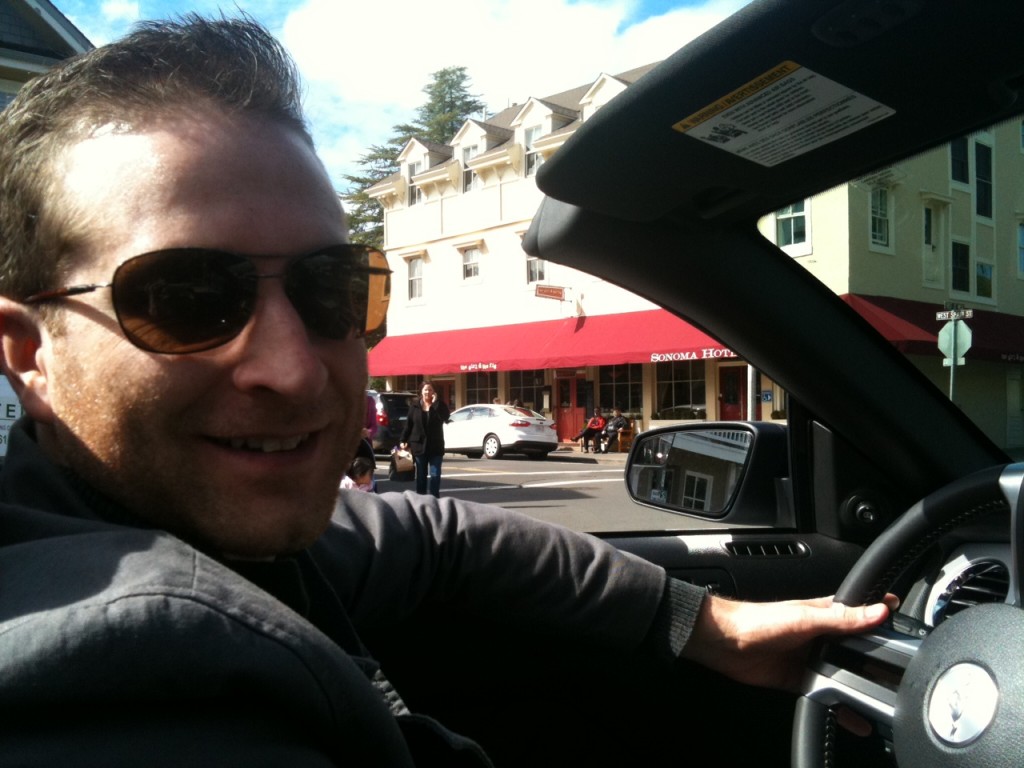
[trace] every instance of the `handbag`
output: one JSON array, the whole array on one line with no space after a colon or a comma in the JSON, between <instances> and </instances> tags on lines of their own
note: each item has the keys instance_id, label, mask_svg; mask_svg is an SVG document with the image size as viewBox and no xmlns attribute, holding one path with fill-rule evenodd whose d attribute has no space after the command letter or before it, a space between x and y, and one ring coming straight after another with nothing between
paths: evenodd
<instances>
[{"instance_id":1,"label":"handbag","mask_svg":"<svg viewBox=\"0 0 1024 768\"><path fill-rule=\"evenodd\" d=\"M388 479L395 481L411 481L415 479L415 467L413 458L411 453L407 451L395 448L391 454Z\"/></svg>"}]
</instances>

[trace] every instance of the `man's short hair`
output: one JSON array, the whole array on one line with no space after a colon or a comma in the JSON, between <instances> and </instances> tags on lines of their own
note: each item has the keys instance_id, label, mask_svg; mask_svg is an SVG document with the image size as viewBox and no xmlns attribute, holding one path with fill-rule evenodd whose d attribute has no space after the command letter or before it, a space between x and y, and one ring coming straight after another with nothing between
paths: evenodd
<instances>
[{"instance_id":1,"label":"man's short hair","mask_svg":"<svg viewBox=\"0 0 1024 768\"><path fill-rule=\"evenodd\" d=\"M249 17L209 19L190 14L178 20L143 22L121 40L67 60L26 84L7 108L0 112L0 294L19 301L31 294L56 287L68 266L64 261L75 244L55 167L64 150L104 126L127 131L139 129L165 118L190 114L205 106L228 113L248 113L289 125L313 145L302 112L300 82L293 59L267 30Z\"/></svg>"}]
</instances>

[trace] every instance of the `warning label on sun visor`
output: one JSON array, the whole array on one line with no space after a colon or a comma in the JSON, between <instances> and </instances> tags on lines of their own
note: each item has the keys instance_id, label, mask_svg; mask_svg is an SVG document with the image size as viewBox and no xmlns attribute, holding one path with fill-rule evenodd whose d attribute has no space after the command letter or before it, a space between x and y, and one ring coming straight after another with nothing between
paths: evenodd
<instances>
[{"instance_id":1,"label":"warning label on sun visor","mask_svg":"<svg viewBox=\"0 0 1024 768\"><path fill-rule=\"evenodd\" d=\"M894 110L797 64L787 61L673 126L675 130L739 156L769 167L773 166L862 129L894 114Z\"/></svg>"}]
</instances>

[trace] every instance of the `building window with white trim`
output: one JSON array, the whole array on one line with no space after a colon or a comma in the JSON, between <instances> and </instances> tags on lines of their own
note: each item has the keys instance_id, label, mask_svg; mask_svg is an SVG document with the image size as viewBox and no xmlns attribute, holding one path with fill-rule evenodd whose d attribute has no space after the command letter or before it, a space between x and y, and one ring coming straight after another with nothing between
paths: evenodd
<instances>
[{"instance_id":1,"label":"building window with white trim","mask_svg":"<svg viewBox=\"0 0 1024 768\"><path fill-rule=\"evenodd\" d=\"M480 270L480 249L476 247L467 247L462 249L462 274L463 280L471 280L479 278Z\"/></svg>"},{"instance_id":2,"label":"building window with white trim","mask_svg":"<svg viewBox=\"0 0 1024 768\"><path fill-rule=\"evenodd\" d=\"M890 251L892 247L891 239L892 199L889 189L881 187L871 189L870 198L870 243L873 248L879 250Z\"/></svg>"},{"instance_id":3,"label":"building window with white trim","mask_svg":"<svg viewBox=\"0 0 1024 768\"><path fill-rule=\"evenodd\" d=\"M993 174L992 147L981 143L975 142L975 198L976 214L981 217L991 218L993 210Z\"/></svg>"},{"instance_id":4,"label":"building window with white trim","mask_svg":"<svg viewBox=\"0 0 1024 768\"><path fill-rule=\"evenodd\" d=\"M993 299L994 295L993 278L994 272L994 266L992 263L983 261L979 259L976 263L975 268L975 277L976 293L979 298Z\"/></svg>"},{"instance_id":5,"label":"building window with white trim","mask_svg":"<svg viewBox=\"0 0 1024 768\"><path fill-rule=\"evenodd\" d=\"M524 130L525 166L525 174L527 177L534 176L544 161L543 155L536 149L534 145L536 141L542 134L542 126L532 126Z\"/></svg>"},{"instance_id":6,"label":"building window with white trim","mask_svg":"<svg viewBox=\"0 0 1024 768\"><path fill-rule=\"evenodd\" d=\"M544 408L543 396L545 389L545 369L535 369L533 370L510 371L508 375L509 387L509 400L514 403L518 399L524 407L540 412Z\"/></svg>"},{"instance_id":7,"label":"building window with white trim","mask_svg":"<svg viewBox=\"0 0 1024 768\"><path fill-rule=\"evenodd\" d=\"M690 471L686 471L683 482L681 506L685 509L696 511L708 511L710 504L713 479L710 475Z\"/></svg>"},{"instance_id":8,"label":"building window with white trim","mask_svg":"<svg viewBox=\"0 0 1024 768\"><path fill-rule=\"evenodd\" d=\"M1018 277L1024 277L1024 223L1018 223L1017 232L1017 271Z\"/></svg>"},{"instance_id":9,"label":"building window with white trim","mask_svg":"<svg viewBox=\"0 0 1024 768\"><path fill-rule=\"evenodd\" d=\"M968 152L968 141L966 137L961 137L951 141L949 145L950 149L951 176L952 181L966 184L970 184L970 178Z\"/></svg>"},{"instance_id":10,"label":"building window with white trim","mask_svg":"<svg viewBox=\"0 0 1024 768\"><path fill-rule=\"evenodd\" d=\"M812 251L810 225L810 200L804 200L791 204L775 212L775 226L776 244L789 255L794 257L809 255Z\"/></svg>"},{"instance_id":11,"label":"building window with white trim","mask_svg":"<svg viewBox=\"0 0 1024 768\"><path fill-rule=\"evenodd\" d=\"M422 162L415 162L407 165L408 198L407 203L410 207L422 202L422 191L413 181L413 177L422 171Z\"/></svg>"},{"instance_id":12,"label":"building window with white trim","mask_svg":"<svg viewBox=\"0 0 1024 768\"><path fill-rule=\"evenodd\" d=\"M423 257L414 257L407 260L408 268L408 296L409 300L415 300L423 297Z\"/></svg>"},{"instance_id":13,"label":"building window with white trim","mask_svg":"<svg viewBox=\"0 0 1024 768\"><path fill-rule=\"evenodd\" d=\"M952 242L951 269L951 290L966 293L970 291L970 247L967 243L959 242Z\"/></svg>"},{"instance_id":14,"label":"building window with white trim","mask_svg":"<svg viewBox=\"0 0 1024 768\"><path fill-rule=\"evenodd\" d=\"M527 283L535 283L545 280L546 262L542 259L532 256L527 256L526 263L526 269Z\"/></svg>"},{"instance_id":15,"label":"building window with white trim","mask_svg":"<svg viewBox=\"0 0 1024 768\"><path fill-rule=\"evenodd\" d=\"M462 177L462 192L469 192L478 188L478 175L468 167L469 162L478 154L478 145L472 145L462 148L462 164L463 168Z\"/></svg>"}]
</instances>

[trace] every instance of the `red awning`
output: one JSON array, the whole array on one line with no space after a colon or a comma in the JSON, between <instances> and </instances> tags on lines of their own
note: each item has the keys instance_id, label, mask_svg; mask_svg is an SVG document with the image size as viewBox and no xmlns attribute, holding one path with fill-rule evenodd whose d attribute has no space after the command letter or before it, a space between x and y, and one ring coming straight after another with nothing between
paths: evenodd
<instances>
[{"instance_id":1,"label":"red awning","mask_svg":"<svg viewBox=\"0 0 1024 768\"><path fill-rule=\"evenodd\" d=\"M870 323L876 330L905 354L941 355L937 346L937 335L946 321L936 320L936 313L944 309L942 305L889 297L846 294L841 298ZM971 359L1006 362L1024 362L1024 317L985 310L973 309L973 318L965 321L972 332L972 346L966 356Z\"/></svg>"},{"instance_id":2,"label":"red awning","mask_svg":"<svg viewBox=\"0 0 1024 768\"><path fill-rule=\"evenodd\" d=\"M416 375L560 368L676 360L735 357L730 350L697 329L664 310L644 311L499 326L386 337L369 352L369 371L372 376Z\"/></svg>"}]
</instances>

